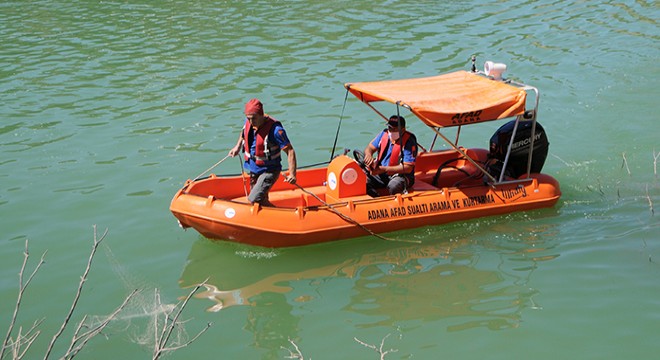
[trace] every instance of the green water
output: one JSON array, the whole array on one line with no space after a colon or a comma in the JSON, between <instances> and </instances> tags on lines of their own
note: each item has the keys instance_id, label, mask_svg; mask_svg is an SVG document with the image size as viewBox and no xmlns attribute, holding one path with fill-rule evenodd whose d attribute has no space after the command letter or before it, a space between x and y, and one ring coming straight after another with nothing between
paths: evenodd
<instances>
[{"instance_id":1,"label":"green water","mask_svg":"<svg viewBox=\"0 0 660 360\"><path fill-rule=\"evenodd\" d=\"M94 225L110 231L98 253L74 317L109 315L133 287L143 290L103 335L90 342L79 359L150 358L149 315L157 312L153 293L159 289L163 303L172 304L207 277L209 286L192 299L184 313L189 338L211 321L214 325L194 343L169 358L283 359L295 341L307 359L377 359L379 355L354 340L394 350L386 359L487 358L592 359L653 358L660 350L657 333L660 316L660 188L653 155L660 153L658 103L660 8L656 2L558 1L554 2L474 1L429 2L273 1L4 1L0 3L0 289L0 333L5 334L14 307L25 241L29 239L31 267L46 250L46 261L25 294L17 324L28 328L36 319L46 318L28 358L40 358L68 309L91 248ZM555 208L389 234L395 238L419 240L420 245L366 238L292 249L269 250L206 240L193 231L181 231L168 210L170 198L186 179L194 177L227 154L242 124L242 104L251 97L261 98L268 113L283 121L303 165L328 160L344 99L345 82L425 76L466 68L474 53L480 64L490 59L509 64L505 76L537 86L541 93L539 118L552 143L544 171L559 179L564 195ZM350 100L344 115L338 146L362 149L380 127L378 118L359 102ZM465 134L470 146L485 147L497 124ZM426 146L433 138L421 123L409 127ZM240 172L239 162L231 159L214 170L220 173ZM52 355L59 356L72 334L69 330Z\"/></svg>"}]
</instances>

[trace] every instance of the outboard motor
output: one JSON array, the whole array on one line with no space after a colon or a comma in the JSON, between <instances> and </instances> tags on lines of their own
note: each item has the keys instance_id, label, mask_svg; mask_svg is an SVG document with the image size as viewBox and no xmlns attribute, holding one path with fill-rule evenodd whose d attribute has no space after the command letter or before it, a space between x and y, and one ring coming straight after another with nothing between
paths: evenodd
<instances>
[{"instance_id":1,"label":"outboard motor","mask_svg":"<svg viewBox=\"0 0 660 360\"><path fill-rule=\"evenodd\" d=\"M531 140L533 121L520 121L518 126L505 172L505 176L513 178L517 178L527 173L528 158L531 145ZM499 179L516 121L512 120L501 127L497 130L490 140L489 160L487 164L487 169L490 174L497 179ZM535 129L535 134L533 154L531 165L531 173L540 173L547 156L549 145L545 132L542 126L537 121Z\"/></svg>"}]
</instances>

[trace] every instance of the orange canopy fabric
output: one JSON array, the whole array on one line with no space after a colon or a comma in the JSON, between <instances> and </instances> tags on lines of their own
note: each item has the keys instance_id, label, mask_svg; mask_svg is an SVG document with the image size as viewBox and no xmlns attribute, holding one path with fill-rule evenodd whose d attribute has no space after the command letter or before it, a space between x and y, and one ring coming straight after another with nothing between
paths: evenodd
<instances>
[{"instance_id":1,"label":"orange canopy fabric","mask_svg":"<svg viewBox=\"0 0 660 360\"><path fill-rule=\"evenodd\" d=\"M524 89L498 81L493 80L477 74L465 71L458 71L437 76L421 78L368 82L348 83L344 85L352 94L365 103L380 101L385 101L407 107L427 125L433 127L448 127L495 120L519 115L525 112L526 93Z\"/></svg>"}]
</instances>

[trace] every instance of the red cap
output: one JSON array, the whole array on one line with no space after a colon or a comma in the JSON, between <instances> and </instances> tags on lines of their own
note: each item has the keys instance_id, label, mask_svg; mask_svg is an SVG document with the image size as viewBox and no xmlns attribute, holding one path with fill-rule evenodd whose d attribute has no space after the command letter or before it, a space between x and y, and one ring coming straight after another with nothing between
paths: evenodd
<instances>
[{"instance_id":1,"label":"red cap","mask_svg":"<svg viewBox=\"0 0 660 360\"><path fill-rule=\"evenodd\" d=\"M258 99L254 98L253 98L246 103L245 108L245 114L258 114L256 113L263 115L264 113L263 109L263 105Z\"/></svg>"}]
</instances>

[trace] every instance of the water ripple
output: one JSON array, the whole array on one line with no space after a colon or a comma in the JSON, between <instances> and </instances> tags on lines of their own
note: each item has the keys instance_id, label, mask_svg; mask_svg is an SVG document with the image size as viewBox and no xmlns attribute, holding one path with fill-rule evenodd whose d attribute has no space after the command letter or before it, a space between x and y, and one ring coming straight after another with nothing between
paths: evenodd
<instances>
[{"instance_id":1,"label":"water ripple","mask_svg":"<svg viewBox=\"0 0 660 360\"><path fill-rule=\"evenodd\" d=\"M658 21L660 9L655 2L587 1L388 1L379 3L347 1L229 2L168 0L143 2L42 0L0 2L0 171L5 247L25 238L44 240L65 256L78 257L79 244L69 239L72 229L102 222L112 225L127 261L162 281L166 289L185 265L183 280L200 282L211 274L216 288L207 292L212 301L228 297L223 285L251 276L258 280L235 286L246 290L250 324L235 324L241 312L213 314L232 317L216 334L241 348L224 357L275 358L288 337L304 339L311 358L330 345L338 351L336 358L360 358L347 344L330 343L339 329L352 335L385 333L395 326L404 330L408 358L463 357L465 345L459 342L468 337L478 357L491 357L503 338L493 330L526 329L506 333L549 357L569 358L586 349L607 349L611 358L645 358L657 348L652 337L629 335L654 333L659 318L657 288L657 215L651 214L649 202L660 203L652 156L657 150ZM285 123L303 165L328 160L347 82L432 75L469 66L470 56L508 63L507 77L536 84L542 93L539 117L552 143L545 169L561 182L563 196L556 208L418 229L403 234L421 241L421 246L398 248L367 240L277 252L277 256L255 257L253 249L195 242L188 263L182 264L180 238L191 239L191 233L175 232L176 224L167 211L168 200L186 178L195 175L224 156L235 141L243 122L242 106L249 97L260 97L271 115ZM353 100L344 113L339 146L362 149L381 124L374 114ZM581 336L581 344L543 352L547 344L563 341L552 333ZM48 273L46 291L57 293L67 266ZM473 135L477 146L487 146L492 128ZM221 166L217 171L240 172L236 159ZM420 139L428 139L422 125L410 123ZM3 264L14 260L11 251L1 251ZM242 335L253 331L254 344L246 345ZM627 338L626 347L602 347ZM300 314L311 314L323 321L305 321ZM527 335L548 332L551 341ZM218 350L202 346L201 355ZM465 334L479 330L479 340ZM586 357L604 357L592 350ZM624 153L630 173L622 165ZM114 289L98 288L114 296ZM151 239L160 241L157 252ZM30 319L44 314L27 313Z\"/></svg>"}]
</instances>

